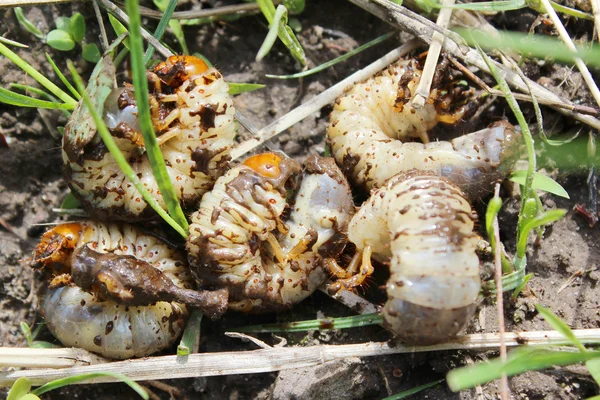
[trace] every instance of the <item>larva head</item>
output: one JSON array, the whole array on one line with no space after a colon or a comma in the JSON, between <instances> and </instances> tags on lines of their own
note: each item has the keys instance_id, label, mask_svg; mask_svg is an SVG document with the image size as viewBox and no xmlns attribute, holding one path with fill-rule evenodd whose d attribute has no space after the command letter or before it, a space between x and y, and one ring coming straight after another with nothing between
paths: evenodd
<instances>
[{"instance_id":1,"label":"larva head","mask_svg":"<svg viewBox=\"0 0 600 400\"><path fill-rule=\"evenodd\" d=\"M170 57L165 61L160 63L154 68L154 72L169 86L174 88L180 86L182 82L193 76L202 74L209 69L208 65L202 59L188 55L175 55Z\"/></svg>"},{"instance_id":2,"label":"larva head","mask_svg":"<svg viewBox=\"0 0 600 400\"><path fill-rule=\"evenodd\" d=\"M274 153L263 153L252 156L246 160L243 164L249 167L256 172L265 177L270 178L277 178L281 175L281 170L279 166L282 160L283 159Z\"/></svg>"},{"instance_id":3,"label":"larva head","mask_svg":"<svg viewBox=\"0 0 600 400\"><path fill-rule=\"evenodd\" d=\"M71 255L80 237L83 227L80 223L70 223L57 226L45 233L42 237L40 242L36 247L33 254L33 259L30 265L34 268L43 268L57 264L68 264Z\"/></svg>"}]
</instances>

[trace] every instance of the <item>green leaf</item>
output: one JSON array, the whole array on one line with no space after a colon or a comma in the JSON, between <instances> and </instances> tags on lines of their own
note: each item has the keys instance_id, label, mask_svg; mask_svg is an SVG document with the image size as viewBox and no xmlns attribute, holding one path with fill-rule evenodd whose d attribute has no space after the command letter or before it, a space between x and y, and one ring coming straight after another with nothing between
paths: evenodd
<instances>
[{"instance_id":1,"label":"green leaf","mask_svg":"<svg viewBox=\"0 0 600 400\"><path fill-rule=\"evenodd\" d=\"M284 323L269 324L255 325L238 328L235 330L239 332L252 333L288 332L300 332L310 330L319 330L342 329L374 325L383 323L383 319L381 315L375 313L373 314L367 314L336 318L299 321Z\"/></svg>"},{"instance_id":2,"label":"green leaf","mask_svg":"<svg viewBox=\"0 0 600 400\"><path fill-rule=\"evenodd\" d=\"M467 3L450 5L446 6L441 5L438 7L443 8L464 9L466 10L484 12L496 12L516 10L521 9L527 7L526 0L508 0L506 1L493 1Z\"/></svg>"},{"instance_id":3,"label":"green leaf","mask_svg":"<svg viewBox=\"0 0 600 400\"><path fill-rule=\"evenodd\" d=\"M569 326L557 316L549 309L537 303L535 306L538 312L542 315L545 320L553 329L557 331L566 338L576 347L582 352L586 352L587 350L584 346L574 334Z\"/></svg>"},{"instance_id":4,"label":"green leaf","mask_svg":"<svg viewBox=\"0 0 600 400\"><path fill-rule=\"evenodd\" d=\"M526 275L523 278L522 282L516 287L514 291L511 295L511 299L515 302L518 296L526 286L529 281L534 275L533 273L530 273Z\"/></svg>"},{"instance_id":5,"label":"green leaf","mask_svg":"<svg viewBox=\"0 0 600 400\"><path fill-rule=\"evenodd\" d=\"M565 198L569 199L570 198L568 194L564 188L554 180L547 176L537 172L534 172L532 184L532 189L545 191L556 195ZM510 180L516 183L521 185L525 185L527 170L517 170L512 173Z\"/></svg>"},{"instance_id":6,"label":"green leaf","mask_svg":"<svg viewBox=\"0 0 600 400\"><path fill-rule=\"evenodd\" d=\"M257 59L264 57L270 48L267 43L271 40L272 32L277 28L278 37L290 51L292 55L302 66L306 65L306 58L303 49L294 34L291 28L287 24L287 10L284 5L279 5L276 12L276 10L272 0L257 0L260 8L270 25L270 30L265 41L261 47L262 51L265 46L266 52L260 58L258 57L262 54L260 50L257 56Z\"/></svg>"},{"instance_id":7,"label":"green leaf","mask_svg":"<svg viewBox=\"0 0 600 400\"><path fill-rule=\"evenodd\" d=\"M269 78L278 79L284 79L299 78L308 76L321 71L328 68L353 56L360 53L368 48L380 43L396 35L398 32L390 32L362 45L355 49L349 52L330 61L324 63L316 67L309 70L290 75L272 75L266 74L265 76Z\"/></svg>"},{"instance_id":8,"label":"green leaf","mask_svg":"<svg viewBox=\"0 0 600 400\"><path fill-rule=\"evenodd\" d=\"M586 365L590 373L598 385L600 385L600 359L593 359L595 360L590 360L586 362Z\"/></svg>"},{"instance_id":9,"label":"green leaf","mask_svg":"<svg viewBox=\"0 0 600 400\"><path fill-rule=\"evenodd\" d=\"M229 94L231 95L235 95L247 92L249 92L261 89L265 87L267 85L262 84L242 83L236 83L228 82L229 88Z\"/></svg>"},{"instance_id":10,"label":"green leaf","mask_svg":"<svg viewBox=\"0 0 600 400\"><path fill-rule=\"evenodd\" d=\"M21 377L16 380L12 386L7 396L6 400L18 400L22 399L25 395L29 393L31 388L31 383L26 377Z\"/></svg>"},{"instance_id":11,"label":"green leaf","mask_svg":"<svg viewBox=\"0 0 600 400\"><path fill-rule=\"evenodd\" d=\"M182 210L166 168L165 162L160 148L157 143L150 111L148 92L148 84L146 73L141 32L141 17L137 0L126 0L126 9L130 19L130 38L131 64L135 97L138 108L138 119L143 136L146 150L152 170L161 194L170 216L174 219L185 233L184 237L187 237L188 223Z\"/></svg>"},{"instance_id":12,"label":"green leaf","mask_svg":"<svg viewBox=\"0 0 600 400\"><path fill-rule=\"evenodd\" d=\"M80 44L84 38L86 29L86 25L84 17L79 13L75 13L70 19L68 32L70 33L74 41Z\"/></svg>"},{"instance_id":13,"label":"green leaf","mask_svg":"<svg viewBox=\"0 0 600 400\"><path fill-rule=\"evenodd\" d=\"M14 10L15 15L19 23L29 32L35 36L39 39L44 40L45 36L34 24L25 17L23 11L21 7L15 7Z\"/></svg>"},{"instance_id":14,"label":"green leaf","mask_svg":"<svg viewBox=\"0 0 600 400\"><path fill-rule=\"evenodd\" d=\"M101 53L98 47L95 43L87 43L89 44L84 44L82 47L82 57L87 61L92 63L96 63L100 60L101 56Z\"/></svg>"},{"instance_id":15,"label":"green leaf","mask_svg":"<svg viewBox=\"0 0 600 400\"><path fill-rule=\"evenodd\" d=\"M108 14L110 23L113 28L114 31L117 36L120 36L128 32L127 28L118 20L110 14ZM128 49L130 49L129 38L130 37L126 37L123 41L124 46Z\"/></svg>"},{"instance_id":16,"label":"green leaf","mask_svg":"<svg viewBox=\"0 0 600 400\"><path fill-rule=\"evenodd\" d=\"M78 101L81 97L79 94L67 79L62 72L57 66L51 57L47 52L46 54L46 58L47 60L51 65L54 71L57 75L61 81L67 88Z\"/></svg>"},{"instance_id":17,"label":"green leaf","mask_svg":"<svg viewBox=\"0 0 600 400\"><path fill-rule=\"evenodd\" d=\"M23 334L23 335L27 342L29 347L30 347L30 345L33 341L33 336L31 330L29 326L26 322L22 321L21 323L20 321L20 329Z\"/></svg>"},{"instance_id":18,"label":"green leaf","mask_svg":"<svg viewBox=\"0 0 600 400\"><path fill-rule=\"evenodd\" d=\"M184 54L189 54L189 52L185 39L184 33L181 24L178 20L170 19L175 9L178 0L153 0L154 4L164 13L153 36L160 41L168 24L180 45ZM154 48L150 46L147 52L145 60L147 65L153 51L149 50Z\"/></svg>"},{"instance_id":19,"label":"green leaf","mask_svg":"<svg viewBox=\"0 0 600 400\"><path fill-rule=\"evenodd\" d=\"M529 221L525 224L520 232L518 241L517 246L517 256L521 258L525 256L525 252L527 243L527 239L531 231L539 227L547 225L560 219L566 214L567 210L561 209L557 209L555 210L549 210L543 213Z\"/></svg>"},{"instance_id":20,"label":"green leaf","mask_svg":"<svg viewBox=\"0 0 600 400\"><path fill-rule=\"evenodd\" d=\"M436 381L425 384L405 391L385 398L382 400L398 400L403 399L417 393L429 388L433 387L444 381L443 379Z\"/></svg>"},{"instance_id":21,"label":"green leaf","mask_svg":"<svg viewBox=\"0 0 600 400\"><path fill-rule=\"evenodd\" d=\"M72 37L68 32L61 30L57 29L49 32L47 36L47 44L53 48L62 51L68 51L72 50L75 46L75 42Z\"/></svg>"},{"instance_id":22,"label":"green leaf","mask_svg":"<svg viewBox=\"0 0 600 400\"><path fill-rule=\"evenodd\" d=\"M294 14L298 14L303 12L305 7L305 0L283 0L283 2L284 6L288 9L290 13Z\"/></svg>"},{"instance_id":23,"label":"green leaf","mask_svg":"<svg viewBox=\"0 0 600 400\"><path fill-rule=\"evenodd\" d=\"M99 377L107 377L105 376L116 378L129 386L141 397L146 400L150 399L148 393L138 384L126 376L121 374L110 372L97 372L93 373L89 373L77 375L52 381L30 392L38 396L52 390L69 385L78 383L87 380Z\"/></svg>"},{"instance_id":24,"label":"green leaf","mask_svg":"<svg viewBox=\"0 0 600 400\"><path fill-rule=\"evenodd\" d=\"M69 192L65 197L62 203L60 208L65 209L71 209L82 208L82 205L80 201L74 196L72 192Z\"/></svg>"},{"instance_id":25,"label":"green leaf","mask_svg":"<svg viewBox=\"0 0 600 400\"><path fill-rule=\"evenodd\" d=\"M484 363L480 363L450 371L447 376L447 381L449 386L452 391L457 391L471 388L498 379L505 373L508 377L528 371L534 371L556 366L569 365L594 359L600 358L600 352L572 352L552 350L537 348L526 347L511 352L506 363L498 358Z\"/></svg>"},{"instance_id":26,"label":"green leaf","mask_svg":"<svg viewBox=\"0 0 600 400\"><path fill-rule=\"evenodd\" d=\"M0 102L16 106L24 107L41 108L51 109L72 110L72 106L62 103L41 100L28 96L22 95L0 87Z\"/></svg>"},{"instance_id":27,"label":"green leaf","mask_svg":"<svg viewBox=\"0 0 600 400\"><path fill-rule=\"evenodd\" d=\"M70 27L71 19L67 17L63 16L59 16L56 20L56 28L63 31L68 32L70 31Z\"/></svg>"}]
</instances>

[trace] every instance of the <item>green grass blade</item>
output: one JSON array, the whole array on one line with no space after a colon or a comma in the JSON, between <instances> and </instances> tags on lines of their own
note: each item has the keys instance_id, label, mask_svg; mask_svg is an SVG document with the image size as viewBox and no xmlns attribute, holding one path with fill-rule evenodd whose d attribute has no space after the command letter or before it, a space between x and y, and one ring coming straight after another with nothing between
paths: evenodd
<instances>
[{"instance_id":1,"label":"green grass blade","mask_svg":"<svg viewBox=\"0 0 600 400\"><path fill-rule=\"evenodd\" d=\"M144 60L141 30L141 20L137 0L126 0L126 7L130 19L130 40L131 64L136 102L138 109L138 118L150 164L162 196L171 217L187 232L188 224L180 205L171 182L161 150L157 143L151 118L148 93L148 85Z\"/></svg>"},{"instance_id":2,"label":"green grass blade","mask_svg":"<svg viewBox=\"0 0 600 400\"><path fill-rule=\"evenodd\" d=\"M69 105L63 103L59 103L37 99L32 97L16 93L6 89L0 87L0 102L1 102L15 106L35 108L57 109L64 110L71 110L74 108Z\"/></svg>"},{"instance_id":3,"label":"green grass blade","mask_svg":"<svg viewBox=\"0 0 600 400\"><path fill-rule=\"evenodd\" d=\"M110 23L114 31L117 36L120 36L125 34L128 35L129 33L127 29L120 21L110 14L108 14L109 20ZM128 49L130 48L129 39L129 37L126 37L123 41L124 46Z\"/></svg>"},{"instance_id":4,"label":"green grass blade","mask_svg":"<svg viewBox=\"0 0 600 400\"><path fill-rule=\"evenodd\" d=\"M27 31L31 33L39 39L44 41L45 36L34 24L25 17L23 11L21 7L15 7L14 10L15 15L18 21Z\"/></svg>"},{"instance_id":5,"label":"green grass blade","mask_svg":"<svg viewBox=\"0 0 600 400\"><path fill-rule=\"evenodd\" d=\"M46 54L46 58L61 81L64 84L74 97L75 99L79 100L81 97L74 87L71 84L57 66L51 57L47 52Z\"/></svg>"},{"instance_id":6,"label":"green grass blade","mask_svg":"<svg viewBox=\"0 0 600 400\"><path fill-rule=\"evenodd\" d=\"M177 348L177 356L186 356L192 353L194 348L196 347L196 343L199 338L200 333L201 323L203 315L198 309L194 309L191 314L188 320L183 334L180 343Z\"/></svg>"},{"instance_id":7,"label":"green grass blade","mask_svg":"<svg viewBox=\"0 0 600 400\"><path fill-rule=\"evenodd\" d=\"M455 29L471 46L477 43L485 50L491 50L502 49L505 51L516 51L528 57L533 57L543 59L550 58L563 63L574 64L574 58L579 57L590 67L600 67L600 45L594 44L588 42L585 46L579 46L576 53L571 52L563 43L558 40L542 35L528 35L523 33L503 31L499 31L496 35L490 35L484 32L471 29Z\"/></svg>"},{"instance_id":8,"label":"green grass blade","mask_svg":"<svg viewBox=\"0 0 600 400\"><path fill-rule=\"evenodd\" d=\"M5 43L5 44L17 47L24 48L28 48L30 47L26 45L0 36L0 43Z\"/></svg>"},{"instance_id":9,"label":"green grass blade","mask_svg":"<svg viewBox=\"0 0 600 400\"><path fill-rule=\"evenodd\" d=\"M139 384L122 374L110 372L96 372L94 373L89 373L77 375L52 381L32 391L31 393L38 396L52 390L69 385L78 383L87 380L99 377L111 377L116 378L126 384L132 389L141 397L146 400L149 400L149 395Z\"/></svg>"},{"instance_id":10,"label":"green grass blade","mask_svg":"<svg viewBox=\"0 0 600 400\"><path fill-rule=\"evenodd\" d=\"M446 8L461 9L473 11L486 12L496 12L516 10L521 9L527 7L527 4L525 0L508 0L506 1L491 1L472 3L467 3L450 5L446 6L440 5L437 7L442 8Z\"/></svg>"},{"instance_id":11,"label":"green grass blade","mask_svg":"<svg viewBox=\"0 0 600 400\"><path fill-rule=\"evenodd\" d=\"M532 230L547 225L560 219L566 214L567 210L561 209L556 209L554 210L549 210L532 219L526 223L524 225L518 240L517 249L517 256L523 258L525 255L527 243L527 239Z\"/></svg>"},{"instance_id":12,"label":"green grass blade","mask_svg":"<svg viewBox=\"0 0 600 400\"><path fill-rule=\"evenodd\" d=\"M235 95L247 92L249 92L261 89L267 86L263 84L241 83L236 83L228 82L229 88L229 92L228 90L229 95Z\"/></svg>"},{"instance_id":13,"label":"green grass blade","mask_svg":"<svg viewBox=\"0 0 600 400\"><path fill-rule=\"evenodd\" d=\"M65 109L73 110L76 105L77 101L71 97L65 92L49 80L16 54L3 44L0 42L0 53L6 57L25 72L28 74L43 86L51 93L64 102L68 108Z\"/></svg>"},{"instance_id":14,"label":"green grass blade","mask_svg":"<svg viewBox=\"0 0 600 400\"><path fill-rule=\"evenodd\" d=\"M274 14L273 21L270 25L268 33L260 47L256 57L256 61L261 61L270 51L276 40L278 36L280 26L283 14L285 12L285 8L283 7L278 7L276 13Z\"/></svg>"},{"instance_id":15,"label":"green grass blade","mask_svg":"<svg viewBox=\"0 0 600 400\"><path fill-rule=\"evenodd\" d=\"M77 88L81 95L96 126L98 132L115 161L129 180L136 188L146 202L174 229L185 238L187 237L187 231L180 226L160 205L155 198L150 195L143 185L135 172L127 162L123 154L118 147L114 139L104 123L100 114L93 104L89 96L86 91L82 80L75 69L73 64L69 59L68 67L74 79Z\"/></svg>"},{"instance_id":16,"label":"green grass blade","mask_svg":"<svg viewBox=\"0 0 600 400\"><path fill-rule=\"evenodd\" d=\"M516 263L515 264L516 271L506 275L502 276L502 286L503 292L510 291L517 288L523 284L525 278L525 274L522 268L518 267L521 266ZM496 294L496 286L494 280L487 280L482 285L482 292L485 294Z\"/></svg>"},{"instance_id":17,"label":"green grass blade","mask_svg":"<svg viewBox=\"0 0 600 400\"><path fill-rule=\"evenodd\" d=\"M153 35L158 40L160 41L166 30L167 26L171 27L173 33L179 42L182 48L184 54L189 54L189 53L181 25L179 21L171 20L172 15L177 5L178 0L153 0L154 3L163 13L158 25ZM154 53L155 49L152 45L149 45L144 58L145 65L149 64L151 58Z\"/></svg>"},{"instance_id":18,"label":"green grass blade","mask_svg":"<svg viewBox=\"0 0 600 400\"><path fill-rule=\"evenodd\" d=\"M555 330L564 336L577 348L582 352L587 352L587 349L585 347L574 334L569 326L556 315L549 309L537 303L535 306L537 310L542 316L547 323Z\"/></svg>"},{"instance_id":19,"label":"green grass blade","mask_svg":"<svg viewBox=\"0 0 600 400\"><path fill-rule=\"evenodd\" d=\"M526 274L523 278L522 282L516 287L514 291L511 295L511 299L512 301L516 301L518 296L523 290L525 288L527 284L534 275L533 273Z\"/></svg>"},{"instance_id":20,"label":"green grass blade","mask_svg":"<svg viewBox=\"0 0 600 400\"><path fill-rule=\"evenodd\" d=\"M593 15L584 12L573 8L564 6L553 1L549 1L553 9L558 12L572 17L593 21L594 19Z\"/></svg>"},{"instance_id":21,"label":"green grass blade","mask_svg":"<svg viewBox=\"0 0 600 400\"><path fill-rule=\"evenodd\" d=\"M239 332L250 333L285 332L300 332L310 330L320 330L341 329L358 327L381 324L383 323L383 318L378 314L375 313L371 314L366 314L347 317L324 319L320 319L283 323L254 325L235 329Z\"/></svg>"},{"instance_id":22,"label":"green grass blade","mask_svg":"<svg viewBox=\"0 0 600 400\"><path fill-rule=\"evenodd\" d=\"M357 54L394 36L398 33L396 32L390 32L362 45L351 51L334 59L324 63L312 69L294 74L288 75L272 75L268 74L264 75L268 78L279 79L287 79L300 78L308 76L324 70Z\"/></svg>"},{"instance_id":23,"label":"green grass blade","mask_svg":"<svg viewBox=\"0 0 600 400\"><path fill-rule=\"evenodd\" d=\"M598 385L600 385L600 359L593 359L595 360L590 360L586 362L586 365L590 373Z\"/></svg>"},{"instance_id":24,"label":"green grass blade","mask_svg":"<svg viewBox=\"0 0 600 400\"><path fill-rule=\"evenodd\" d=\"M282 11L276 11L275 7L272 0L257 0L258 3L261 10L271 27L274 25L274 22L278 23L278 36L280 39L289 50L292 55L302 66L306 66L306 60L304 51L297 39L292 30L287 24L287 10L284 5L279 5L277 9ZM277 18L278 22L276 22L275 14L277 13L281 14L281 18Z\"/></svg>"},{"instance_id":25,"label":"green grass blade","mask_svg":"<svg viewBox=\"0 0 600 400\"><path fill-rule=\"evenodd\" d=\"M58 102L58 99L46 92L38 88L28 85L21 84L15 83L10 83L11 88L17 89L26 92L30 92L46 99L49 101L54 102L61 104L63 104Z\"/></svg>"},{"instance_id":26,"label":"green grass blade","mask_svg":"<svg viewBox=\"0 0 600 400\"><path fill-rule=\"evenodd\" d=\"M398 400L403 399L415 394L424 390L435 386L439 384L445 380L442 379L437 381L436 381L425 384L405 391L385 398L382 400Z\"/></svg>"},{"instance_id":27,"label":"green grass blade","mask_svg":"<svg viewBox=\"0 0 600 400\"><path fill-rule=\"evenodd\" d=\"M553 179L545 175L535 172L533 178L532 185L532 189L538 190L542 190L547 192L552 193L558 196L569 199L570 198L568 194L564 188ZM526 178L527 170L518 170L511 173L510 180L521 185L526 185Z\"/></svg>"},{"instance_id":28,"label":"green grass blade","mask_svg":"<svg viewBox=\"0 0 600 400\"><path fill-rule=\"evenodd\" d=\"M452 391L457 391L471 388L498 379L505 373L508 377L528 371L534 371L556 366L569 365L594 359L600 359L600 352L571 352L533 348L526 348L512 351L505 363L498 358L484 363L480 363L450 371L447 376L447 381L449 386Z\"/></svg>"}]
</instances>

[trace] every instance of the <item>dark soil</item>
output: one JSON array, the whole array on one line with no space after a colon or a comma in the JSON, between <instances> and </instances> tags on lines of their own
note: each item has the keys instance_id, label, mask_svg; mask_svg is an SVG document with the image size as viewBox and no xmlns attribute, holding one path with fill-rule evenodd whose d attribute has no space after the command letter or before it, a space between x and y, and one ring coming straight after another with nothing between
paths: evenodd
<instances>
[{"instance_id":1,"label":"dark soil","mask_svg":"<svg viewBox=\"0 0 600 400\"><path fill-rule=\"evenodd\" d=\"M8 144L0 146L0 346L27 346L18 326L22 320L32 325L41 320L36 311L35 280L27 260L46 224L65 218L52 212L69 192L61 175L60 136L56 128L66 122L62 113L5 106L0 106L0 134ZM495 352L440 352L436 353L350 359L313 368L255 375L241 375L164 381L183 392L176 398L285 399L381 398L443 377L451 369L497 356ZM390 41L305 80L268 80L263 74L295 73L298 67L279 42L263 62L253 60L267 30L262 16L251 16L236 21L184 27L191 52L201 52L221 70L228 81L267 83L266 89L235 97L236 107L259 129L379 57L397 44ZM592 228L576 211L569 211L566 217L548 229L539 244L530 246L528 272L535 274L528 287L513 305L506 296L505 317L508 331L530 331L551 329L535 311L534 303L548 306L573 328L600 328L600 311L598 226ZM302 27L299 37L312 64L318 65L390 30L386 24L343 0L309 1L305 11L297 17ZM228 314L219 322L203 321L201 352L212 352L255 349L254 345L223 336L224 331L243 325L352 315L351 311L322 293L317 293L289 313L254 316ZM580 399L598 394L598 387L583 368L573 367L527 373L510 379L511 392L519 399ZM51 49L21 28L11 10L2 10L1 35L30 45L29 49L20 49L16 52L54 81L58 81L43 55L48 51L60 66L66 65L66 58L74 59L82 73L89 74L93 66L80 59L78 50L62 53ZM301 160L311 153L321 154L325 151L324 134L330 108L305 119L269 144ZM571 68L555 65L548 61L525 64L525 71L534 79L578 103L592 105L580 75ZM390 336L382 327L372 326L358 329L285 335L289 345L339 344L389 340ZM55 18L79 11L86 17L88 25L87 41L96 41L98 32L92 6L86 2L67 5L25 9L26 16L44 32L54 28ZM585 204L590 208L586 168L579 171L559 171L558 180L570 194L571 200L544 194L542 199L546 207L572 210L576 204ZM65 388L48 393L44 398L137 398L124 384L100 384ZM506 196L501 218L502 239L510 252L514 251L515 231L519 199L506 189ZM412 397L434 399L496 398L498 394L496 383L483 386L480 391L453 393L443 384ZM503 101L497 100L468 124L456 127L459 133L482 128L503 115L511 119L512 114ZM536 16L528 10L496 15L491 20L497 27L526 31ZM468 329L468 333L497 331L496 307L488 298ZM0 58L1 84L8 89L10 82L38 85L5 58ZM547 128L567 132L582 128L547 107L544 112ZM591 38L592 24L566 21L575 36ZM367 295L380 299L385 272L378 272ZM531 106L522 105L529 120L534 121ZM157 389L152 390L161 398L169 398L169 394ZM261 339L274 344L278 340L263 334ZM48 332L42 331L43 340L53 340ZM481 204L476 207L481 215L486 205Z\"/></svg>"}]
</instances>

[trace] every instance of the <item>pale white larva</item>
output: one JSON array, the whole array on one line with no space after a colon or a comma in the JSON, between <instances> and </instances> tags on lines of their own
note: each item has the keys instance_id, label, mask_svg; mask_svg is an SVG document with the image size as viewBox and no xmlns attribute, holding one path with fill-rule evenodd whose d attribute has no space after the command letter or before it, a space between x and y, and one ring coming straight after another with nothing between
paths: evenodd
<instances>
[{"instance_id":1,"label":"pale white larva","mask_svg":"<svg viewBox=\"0 0 600 400\"><path fill-rule=\"evenodd\" d=\"M267 153L252 157L217 180L214 189L203 197L199 211L193 214L187 246L191 269L201 287L225 287L229 289L229 309L247 312L264 312L289 308L312 293L328 277L323 265L323 259L337 256L346 244L346 228L354 209L350 190L344 177L332 159L310 158L305 164L305 171L301 178L300 164L282 155ZM286 189L292 189L299 178L302 182L296 192L288 219L283 216L287 208Z\"/></svg>"},{"instance_id":2,"label":"pale white larva","mask_svg":"<svg viewBox=\"0 0 600 400\"><path fill-rule=\"evenodd\" d=\"M478 238L473 230L476 217L460 188L447 179L430 172L413 171L393 177L384 187L374 191L351 220L348 229L349 240L356 245L357 251L367 255L367 265L371 256L390 265L390 277L387 284L388 299L383 310L385 322L392 332L407 342L415 344L432 344L451 338L468 322L475 310L480 289L479 260L475 252ZM362 272L368 274L368 269L363 265Z\"/></svg>"},{"instance_id":3,"label":"pale white larva","mask_svg":"<svg viewBox=\"0 0 600 400\"><path fill-rule=\"evenodd\" d=\"M43 270L48 281L39 296L40 309L51 332L66 346L80 347L110 358L120 359L146 356L169 347L181 335L189 309L178 300L203 308L217 318L226 308L226 293L200 293L192 290L193 280L186 266L185 255L152 236L146 235L129 225L104 224L91 221L58 225L44 234L34 253L32 266Z\"/></svg>"},{"instance_id":4,"label":"pale white larva","mask_svg":"<svg viewBox=\"0 0 600 400\"><path fill-rule=\"evenodd\" d=\"M160 64L149 75L151 92L150 97L153 124L166 164L168 173L178 198L186 205L195 205L202 195L212 187L214 180L225 171L229 158L228 154L235 135L234 110L227 83L216 69L207 67L203 61L191 56L175 56ZM66 178L73 192L93 215L104 219L137 220L152 217L153 213L136 189L125 176L100 139L95 129L88 124L79 124L86 118L85 109L80 104L65 128L63 143L63 156ZM104 104L104 119L119 147L147 190L164 206L145 150L137 119L137 110L131 85L115 89L108 95ZM107 78L105 86L110 84L111 80Z\"/></svg>"},{"instance_id":5,"label":"pale white larva","mask_svg":"<svg viewBox=\"0 0 600 400\"><path fill-rule=\"evenodd\" d=\"M328 139L334 158L355 183L368 189L381 187L389 179L398 173L416 169L435 171L438 175L447 177L459 185L472 200L490 191L491 183L503 177L510 170L518 142L518 136L512 126L505 122L496 123L486 129L460 137L449 142L443 141L428 143L404 143L405 138L416 137L427 139L426 132L440 122L455 122L464 114L460 109L451 114L449 103L455 100L461 105L461 92L453 93L451 78L445 76L445 67L439 68L431 95L424 107L416 109L411 106L410 98L420 78L416 59L399 61L381 74L355 86L336 101L327 130Z\"/></svg>"}]
</instances>

